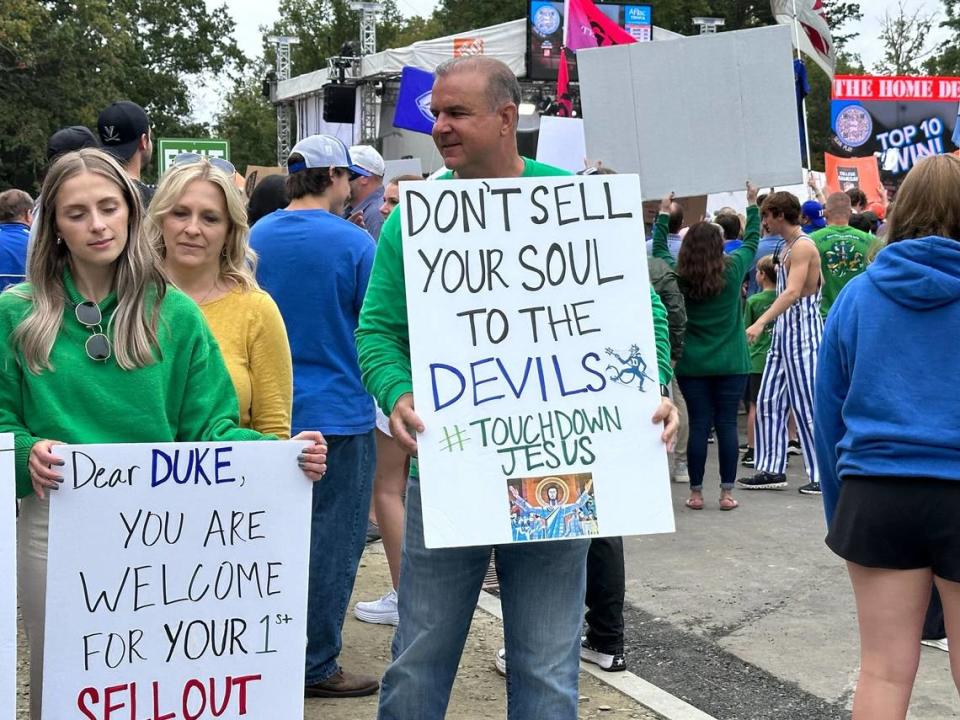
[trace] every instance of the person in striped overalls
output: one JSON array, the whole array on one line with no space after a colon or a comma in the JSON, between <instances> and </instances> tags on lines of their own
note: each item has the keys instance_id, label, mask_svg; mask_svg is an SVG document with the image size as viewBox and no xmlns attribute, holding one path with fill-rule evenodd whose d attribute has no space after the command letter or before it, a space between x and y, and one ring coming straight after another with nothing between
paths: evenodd
<instances>
[{"instance_id":1,"label":"person in striped overalls","mask_svg":"<svg viewBox=\"0 0 960 720\"><path fill-rule=\"evenodd\" d=\"M745 489L783 489L786 485L788 407L793 410L797 423L809 483L798 489L803 494L820 495L820 487L813 445L813 390L817 359L823 328L820 307L822 281L819 252L811 238L804 234L799 224L801 208L798 198L787 192L774 192L766 198L761 209L762 220L769 233L782 235L784 242L777 258L777 299L746 332L749 343L755 342L769 323L775 322L771 347L764 369L757 405L756 432L756 475L739 479L737 484Z\"/></svg>"}]
</instances>

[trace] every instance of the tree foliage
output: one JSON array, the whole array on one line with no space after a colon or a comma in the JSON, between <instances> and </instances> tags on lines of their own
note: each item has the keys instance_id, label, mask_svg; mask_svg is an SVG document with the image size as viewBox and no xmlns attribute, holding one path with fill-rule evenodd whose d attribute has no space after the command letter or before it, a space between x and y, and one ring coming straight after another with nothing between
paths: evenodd
<instances>
[{"instance_id":1,"label":"tree foliage","mask_svg":"<svg viewBox=\"0 0 960 720\"><path fill-rule=\"evenodd\" d=\"M930 56L934 50L929 41L929 35L934 26L936 15L917 9L910 9L904 0L900 0L892 14L888 9L884 14L881 23L880 39L885 47L882 59L874 65L873 71L878 74L901 75L920 74L924 60Z\"/></svg>"},{"instance_id":2,"label":"tree foliage","mask_svg":"<svg viewBox=\"0 0 960 720\"><path fill-rule=\"evenodd\" d=\"M209 10L203 0L81 0L4 0L4 9L0 16L0 149L0 189L11 185L34 190L45 159L47 137L62 126L82 124L94 129L98 111L114 100L130 99L146 108L157 135L206 130L190 120L190 87L201 73L221 74L240 66L243 58L231 36L235 25L225 7Z\"/></svg>"},{"instance_id":3,"label":"tree foliage","mask_svg":"<svg viewBox=\"0 0 960 720\"><path fill-rule=\"evenodd\" d=\"M277 131L276 112L273 106L263 94L262 79L266 73L266 68L262 62L251 66L246 74L238 80L226 99L223 112L216 119L217 136L231 141L231 162L243 174L248 165L261 165L272 166L276 164Z\"/></svg>"},{"instance_id":4,"label":"tree foliage","mask_svg":"<svg viewBox=\"0 0 960 720\"><path fill-rule=\"evenodd\" d=\"M949 31L948 38L926 62L926 71L933 75L960 76L960 0L943 0L944 14L939 26Z\"/></svg>"}]
</instances>

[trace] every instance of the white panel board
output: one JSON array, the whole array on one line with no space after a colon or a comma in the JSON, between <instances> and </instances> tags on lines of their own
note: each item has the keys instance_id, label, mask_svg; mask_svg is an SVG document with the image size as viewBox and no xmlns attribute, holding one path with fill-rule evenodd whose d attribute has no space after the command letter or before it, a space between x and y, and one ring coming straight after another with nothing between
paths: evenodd
<instances>
[{"instance_id":1,"label":"white panel board","mask_svg":"<svg viewBox=\"0 0 960 720\"><path fill-rule=\"evenodd\" d=\"M584 162L586 155L583 120L579 118L568 118L544 116L540 118L539 136L537 148L536 160L574 173L584 169Z\"/></svg>"},{"instance_id":2,"label":"white panel board","mask_svg":"<svg viewBox=\"0 0 960 720\"><path fill-rule=\"evenodd\" d=\"M15 530L14 502L12 490L15 485L14 454L14 436L8 433L0 435L0 485L7 490L5 499L0 505L0 578L5 579L0 585L0 717L16 718L16 581Z\"/></svg>"},{"instance_id":3,"label":"white panel board","mask_svg":"<svg viewBox=\"0 0 960 720\"><path fill-rule=\"evenodd\" d=\"M759 186L790 185L802 182L800 150L789 27L770 27L686 38L667 43L645 43L580 51L578 56L587 156L621 172L639 172L645 199L655 199L672 191L680 195L699 195L741 189L748 178Z\"/></svg>"}]
</instances>

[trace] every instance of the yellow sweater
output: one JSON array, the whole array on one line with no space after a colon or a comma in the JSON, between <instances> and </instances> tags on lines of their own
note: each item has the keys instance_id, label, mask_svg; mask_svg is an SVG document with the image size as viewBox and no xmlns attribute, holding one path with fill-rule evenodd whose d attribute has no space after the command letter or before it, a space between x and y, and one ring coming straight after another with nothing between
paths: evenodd
<instances>
[{"instance_id":1,"label":"yellow sweater","mask_svg":"<svg viewBox=\"0 0 960 720\"><path fill-rule=\"evenodd\" d=\"M290 437L292 402L292 362L286 330L278 308L272 298L263 290L245 291L235 289L222 297L202 304L200 308L218 343L239 400L241 426L286 439Z\"/></svg>"}]
</instances>

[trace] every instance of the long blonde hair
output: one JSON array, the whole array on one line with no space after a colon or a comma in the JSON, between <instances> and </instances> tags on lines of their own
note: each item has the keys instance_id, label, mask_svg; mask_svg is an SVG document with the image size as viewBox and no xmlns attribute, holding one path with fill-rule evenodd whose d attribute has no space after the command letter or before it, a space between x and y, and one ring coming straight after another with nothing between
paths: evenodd
<instances>
[{"instance_id":1,"label":"long blonde hair","mask_svg":"<svg viewBox=\"0 0 960 720\"><path fill-rule=\"evenodd\" d=\"M163 175L149 208L146 226L146 233L154 249L162 259L167 257L162 230L164 217L170 212L183 195L188 185L193 181L204 180L215 184L223 193L229 219L229 226L223 251L219 258L219 277L238 287L245 292L258 289L255 273L257 258L248 241L249 231L246 208L241 193L234 183L233 179L204 159L190 164L172 167Z\"/></svg>"},{"instance_id":2,"label":"long blonde hair","mask_svg":"<svg viewBox=\"0 0 960 720\"><path fill-rule=\"evenodd\" d=\"M117 307L107 329L112 328L111 342L118 366L128 370L154 363L153 349L158 347L157 324L160 304L165 293L166 280L155 253L141 231L142 206L139 192L115 159L100 150L82 149L62 156L53 164L42 186L42 211L37 234L28 259L27 274L30 287L13 291L31 301L32 309L12 334L13 345L22 352L29 371L39 375L44 369L53 369L49 357L62 323L67 300L62 277L70 261L70 254L65 243L58 243L56 216L58 197L65 182L83 173L92 173L106 178L118 187L128 210L127 242L114 264L113 288L117 295ZM151 317L147 318L147 295L153 299Z\"/></svg>"}]
</instances>

